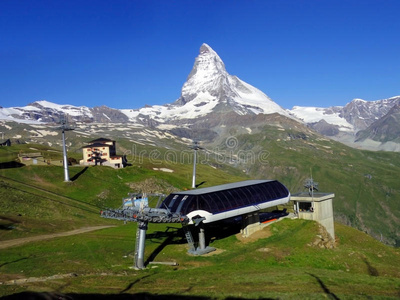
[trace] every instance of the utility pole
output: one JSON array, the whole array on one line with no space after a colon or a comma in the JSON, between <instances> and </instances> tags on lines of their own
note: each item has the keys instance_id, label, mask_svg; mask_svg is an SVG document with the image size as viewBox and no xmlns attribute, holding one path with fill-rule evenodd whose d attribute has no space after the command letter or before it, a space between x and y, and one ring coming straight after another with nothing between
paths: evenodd
<instances>
[{"instance_id":1,"label":"utility pole","mask_svg":"<svg viewBox=\"0 0 400 300\"><path fill-rule=\"evenodd\" d=\"M65 135L65 131L71 131L75 129L73 128L68 126L64 116L60 121L61 124L60 128L62 131L63 151L63 157L64 177L64 182L70 182L68 166L67 152L66 148Z\"/></svg>"},{"instance_id":2,"label":"utility pole","mask_svg":"<svg viewBox=\"0 0 400 300\"><path fill-rule=\"evenodd\" d=\"M194 150L193 168L192 184L192 188L196 188L196 168L197 154L197 150L200 150L204 148L200 147L198 141L195 141L194 139L192 146L189 147L189 148Z\"/></svg>"}]
</instances>

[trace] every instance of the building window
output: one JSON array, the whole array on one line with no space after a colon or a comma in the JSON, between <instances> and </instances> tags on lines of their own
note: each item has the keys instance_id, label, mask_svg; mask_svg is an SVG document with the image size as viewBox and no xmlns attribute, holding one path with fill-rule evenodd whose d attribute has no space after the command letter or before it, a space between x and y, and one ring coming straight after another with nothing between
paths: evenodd
<instances>
[{"instance_id":1,"label":"building window","mask_svg":"<svg viewBox=\"0 0 400 300\"><path fill-rule=\"evenodd\" d=\"M313 212L313 207L311 202L299 202L299 211L302 212Z\"/></svg>"}]
</instances>

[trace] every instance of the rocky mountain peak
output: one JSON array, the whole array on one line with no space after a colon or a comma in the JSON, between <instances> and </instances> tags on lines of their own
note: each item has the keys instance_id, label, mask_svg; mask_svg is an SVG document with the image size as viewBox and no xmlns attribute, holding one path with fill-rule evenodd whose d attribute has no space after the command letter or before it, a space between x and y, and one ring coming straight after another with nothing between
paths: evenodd
<instances>
[{"instance_id":1,"label":"rocky mountain peak","mask_svg":"<svg viewBox=\"0 0 400 300\"><path fill-rule=\"evenodd\" d=\"M216 87L218 87L218 82L222 82L226 80L227 74L224 63L215 51L211 47L206 44L202 44L199 55L195 58L195 62L193 67L185 83L182 88L181 99L184 100L183 103L193 100L194 94L200 91L204 92L212 90Z\"/></svg>"},{"instance_id":2,"label":"rocky mountain peak","mask_svg":"<svg viewBox=\"0 0 400 300\"><path fill-rule=\"evenodd\" d=\"M400 113L400 101L396 103L390 110L388 114Z\"/></svg>"},{"instance_id":3,"label":"rocky mountain peak","mask_svg":"<svg viewBox=\"0 0 400 300\"><path fill-rule=\"evenodd\" d=\"M181 97L173 103L163 105L149 106L136 110L128 109L119 111L103 107L88 108L83 106L79 107L68 105L60 105L43 100L31 105L29 109L0 111L0 117L3 113L8 118L30 119L43 122L52 121L60 114L69 114L75 121L112 122L132 122L140 124L153 124L176 126L193 124L209 117L213 114L220 116L226 116L232 113L239 115L252 115L277 113L288 117L289 113L273 101L261 91L227 72L224 63L217 53L206 43L201 45L199 53L195 60L193 67L181 91Z\"/></svg>"},{"instance_id":4,"label":"rocky mountain peak","mask_svg":"<svg viewBox=\"0 0 400 300\"><path fill-rule=\"evenodd\" d=\"M343 108L342 115L349 123L353 124L356 132L360 130L364 130L374 122L382 117L388 113L391 108L398 102L400 97L391 97L393 98L379 100L375 101L367 101L360 99L355 99L349 103Z\"/></svg>"},{"instance_id":5,"label":"rocky mountain peak","mask_svg":"<svg viewBox=\"0 0 400 300\"><path fill-rule=\"evenodd\" d=\"M216 54L215 52L208 44L204 43L203 43L200 48L200 54L206 53L213 52Z\"/></svg>"},{"instance_id":6,"label":"rocky mountain peak","mask_svg":"<svg viewBox=\"0 0 400 300\"><path fill-rule=\"evenodd\" d=\"M180 106L184 106L190 103L198 108L203 107L212 108L213 111L224 112L233 111L240 115L265 113L266 114L278 112L283 115L288 116L287 112L274 102L266 95L256 88L244 82L237 77L229 74L226 70L224 63L217 53L208 45L204 43L200 48L199 54L195 59L194 65L188 77L181 90L181 96L174 104Z\"/></svg>"}]
</instances>

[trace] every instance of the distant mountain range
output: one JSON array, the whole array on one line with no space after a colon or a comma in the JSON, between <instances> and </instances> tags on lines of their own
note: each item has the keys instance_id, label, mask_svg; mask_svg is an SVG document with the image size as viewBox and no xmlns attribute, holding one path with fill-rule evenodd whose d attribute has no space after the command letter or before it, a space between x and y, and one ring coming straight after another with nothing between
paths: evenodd
<instances>
[{"instance_id":1,"label":"distant mountain range","mask_svg":"<svg viewBox=\"0 0 400 300\"><path fill-rule=\"evenodd\" d=\"M151 128L171 130L175 134L179 136L191 137L195 135L200 138L208 139L221 133L221 126L229 126L234 119L234 125L249 126L256 122L276 123L276 118L280 118L280 122L298 122L328 137L345 143L351 146L376 150L400 151L400 142L398 133L400 126L399 110L400 96L374 101L366 101L359 99L355 99L346 105L324 108L295 106L290 110L286 110L273 101L261 91L227 72L224 63L215 51L208 44L203 44L200 48L200 52L188 77L182 88L180 98L170 104L163 105L147 106L140 109L115 109L104 106L90 108L85 106L59 105L44 100L34 102L24 107L0 108L0 120L22 123L58 123L65 114L70 122L87 123L127 123ZM257 115L270 115L275 114L273 118L256 118Z\"/></svg>"},{"instance_id":2,"label":"distant mountain range","mask_svg":"<svg viewBox=\"0 0 400 300\"><path fill-rule=\"evenodd\" d=\"M398 112L394 108L399 106L400 102L400 96L396 96L388 99L373 101L367 101L360 99L355 99L344 106L337 106L326 108L294 106L290 113L318 132L326 136L345 143L351 146L374 150L379 150L400 151L400 144L399 136L394 134L396 128L400 128L399 118L393 116Z\"/></svg>"}]
</instances>

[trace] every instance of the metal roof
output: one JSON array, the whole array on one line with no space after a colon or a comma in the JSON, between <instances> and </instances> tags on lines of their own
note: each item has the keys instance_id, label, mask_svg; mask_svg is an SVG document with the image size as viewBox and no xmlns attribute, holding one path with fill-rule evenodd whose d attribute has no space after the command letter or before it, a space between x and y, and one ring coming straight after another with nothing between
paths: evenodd
<instances>
[{"instance_id":1,"label":"metal roof","mask_svg":"<svg viewBox=\"0 0 400 300\"><path fill-rule=\"evenodd\" d=\"M199 195L214 192L232 189L237 188L254 185L273 181L275 180L246 180L248 181L243 181L232 183L215 186L191 190L173 193L171 194L195 195Z\"/></svg>"},{"instance_id":2,"label":"metal roof","mask_svg":"<svg viewBox=\"0 0 400 300\"><path fill-rule=\"evenodd\" d=\"M86 143L94 143L109 142L116 142L110 139L104 138L99 138L94 140L93 140L89 142Z\"/></svg>"},{"instance_id":3,"label":"metal roof","mask_svg":"<svg viewBox=\"0 0 400 300\"><path fill-rule=\"evenodd\" d=\"M99 143L96 143L88 145L82 147L82 149L85 148L93 148L100 147L98 148L103 147L113 147L112 145Z\"/></svg>"}]
</instances>

